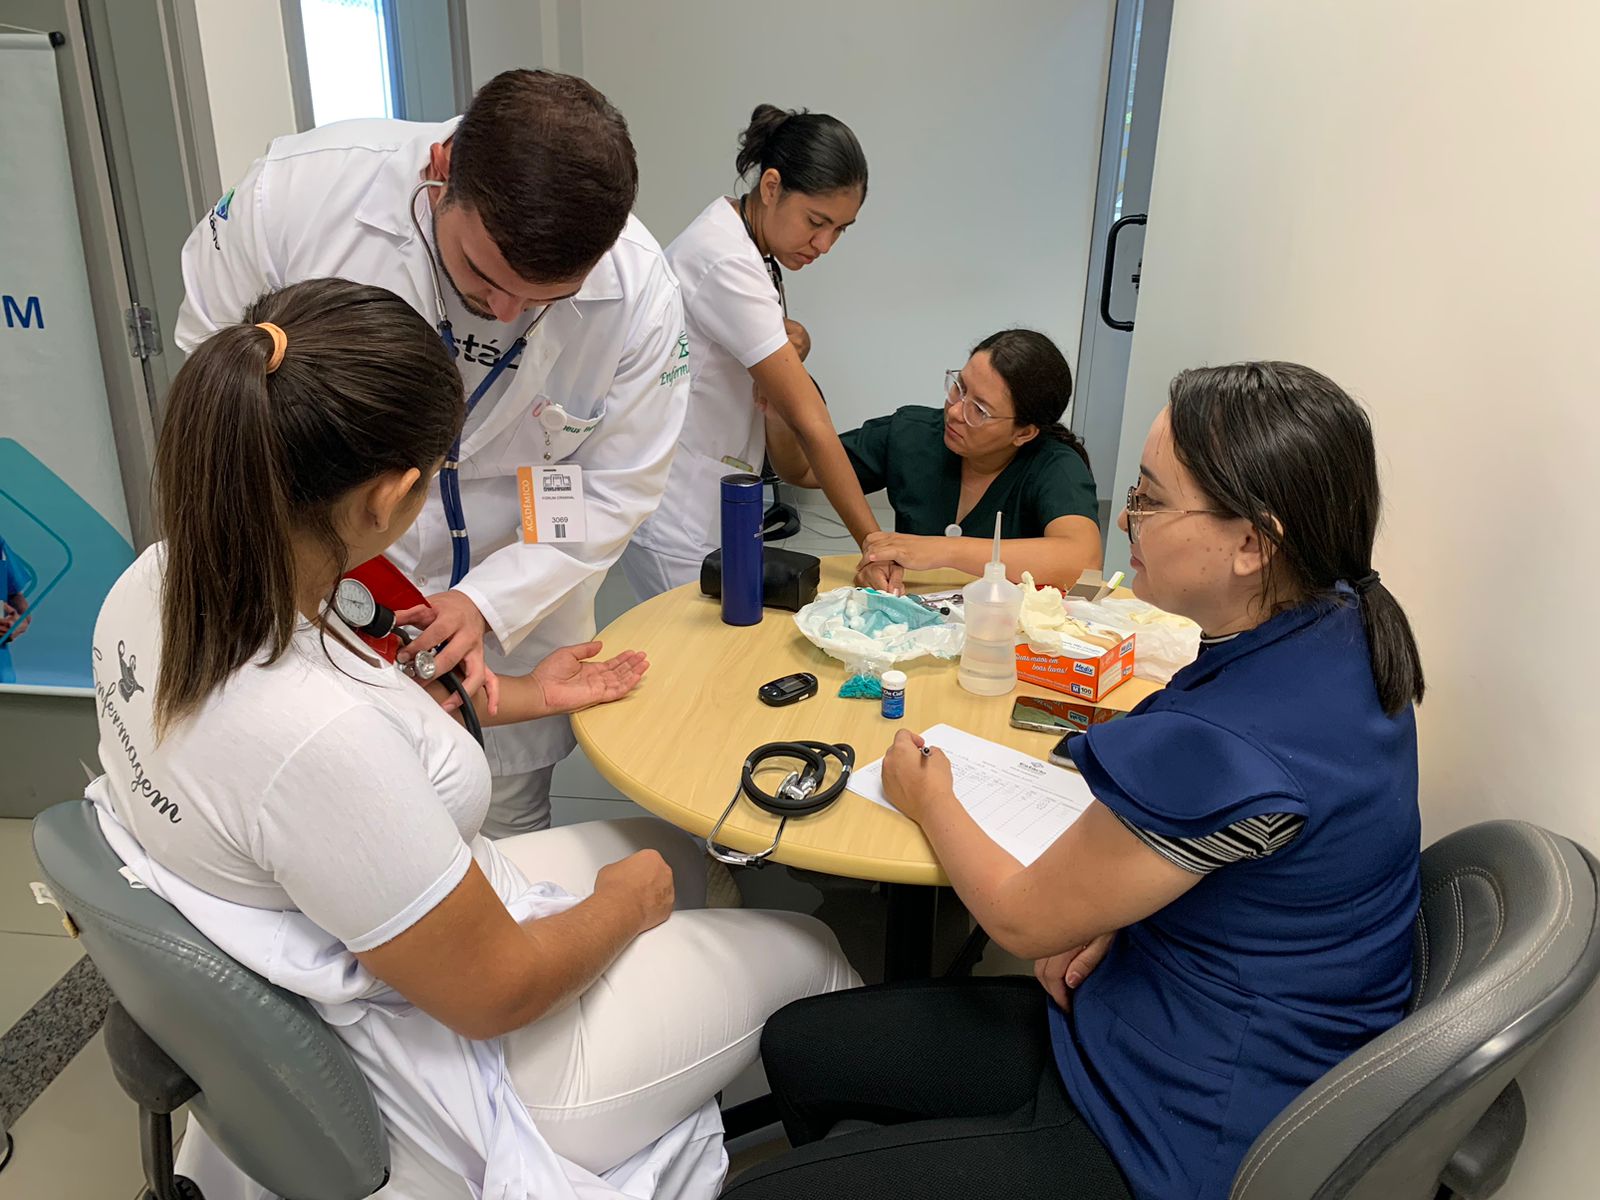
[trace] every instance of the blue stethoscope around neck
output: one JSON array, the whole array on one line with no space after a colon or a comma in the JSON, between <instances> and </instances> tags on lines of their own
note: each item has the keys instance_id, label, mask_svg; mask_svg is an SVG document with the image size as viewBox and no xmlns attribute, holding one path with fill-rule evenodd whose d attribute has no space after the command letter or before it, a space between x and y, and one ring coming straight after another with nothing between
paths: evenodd
<instances>
[{"instance_id":1,"label":"blue stethoscope around neck","mask_svg":"<svg viewBox=\"0 0 1600 1200\"><path fill-rule=\"evenodd\" d=\"M458 585L470 569L470 545L460 487L459 470L462 437L458 434L439 473L439 488L451 539L451 589ZM460 351L445 307L438 262L417 218L416 200L425 188L446 186L441 181L424 181L413 191L410 201L410 215L419 240L426 252L434 290L437 330L452 360L456 360ZM493 387L503 373L516 362L525 348L529 337L553 306L546 304L530 321L523 331L498 359L466 400L466 412L469 417L477 404ZM564 423L567 415L557 406L550 406Z\"/></svg>"}]
</instances>

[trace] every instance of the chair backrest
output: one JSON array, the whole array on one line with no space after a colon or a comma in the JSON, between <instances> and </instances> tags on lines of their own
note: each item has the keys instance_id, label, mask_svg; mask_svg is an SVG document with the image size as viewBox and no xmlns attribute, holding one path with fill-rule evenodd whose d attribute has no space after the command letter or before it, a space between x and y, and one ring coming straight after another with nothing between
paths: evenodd
<instances>
[{"instance_id":1,"label":"chair backrest","mask_svg":"<svg viewBox=\"0 0 1600 1200\"><path fill-rule=\"evenodd\" d=\"M1442 1170L1452 1154L1553 1028L1570 1012L1600 973L1600 938L1597 934L1597 864L1587 851L1567 839L1521 821L1496 821L1464 828L1438 841L1422 854L1422 903L1414 929L1414 993L1410 1015L1309 1087L1259 1136L1237 1171L1230 1200L1433 1200Z\"/></svg>"},{"instance_id":2,"label":"chair backrest","mask_svg":"<svg viewBox=\"0 0 1600 1200\"><path fill-rule=\"evenodd\" d=\"M275 986L228 957L166 901L118 874L124 865L103 836L92 803L76 800L49 808L33 822L34 850L48 887L77 928L86 951L134 1022L200 1087L190 1111L229 1159L260 1185L291 1200L362 1200L383 1186L389 1175L388 1144L374 1095L349 1051L304 999Z\"/></svg>"}]
</instances>

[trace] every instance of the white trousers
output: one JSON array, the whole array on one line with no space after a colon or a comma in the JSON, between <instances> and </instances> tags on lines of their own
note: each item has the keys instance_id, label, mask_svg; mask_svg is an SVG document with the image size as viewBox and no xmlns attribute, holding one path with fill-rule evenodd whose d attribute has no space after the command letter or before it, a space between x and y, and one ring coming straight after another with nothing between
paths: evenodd
<instances>
[{"instance_id":1,"label":"white trousers","mask_svg":"<svg viewBox=\"0 0 1600 1200\"><path fill-rule=\"evenodd\" d=\"M669 555L632 541L618 560L625 576L640 602L682 585L699 582L703 557L691 559Z\"/></svg>"},{"instance_id":2,"label":"white trousers","mask_svg":"<svg viewBox=\"0 0 1600 1200\"><path fill-rule=\"evenodd\" d=\"M588 895L599 868L643 848L656 848L673 868L678 908L665 923L637 938L572 1005L505 1038L511 1077L544 1137L558 1154L598 1173L625 1160L704 1104L757 1059L761 1031L768 1016L791 1001L860 984L829 929L811 917L787 912L705 908L705 851L685 833L650 817L560 827L502 841L498 849L531 880L552 880L578 895Z\"/></svg>"}]
</instances>

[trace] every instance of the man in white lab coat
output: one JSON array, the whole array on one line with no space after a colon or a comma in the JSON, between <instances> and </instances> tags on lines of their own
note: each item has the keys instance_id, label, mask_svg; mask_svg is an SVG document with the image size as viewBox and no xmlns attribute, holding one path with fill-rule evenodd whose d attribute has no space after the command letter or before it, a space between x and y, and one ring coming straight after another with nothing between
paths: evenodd
<instances>
[{"instance_id":1,"label":"man in white lab coat","mask_svg":"<svg viewBox=\"0 0 1600 1200\"><path fill-rule=\"evenodd\" d=\"M454 481L447 462L423 515L389 555L428 595L435 615L411 652L437 647L441 671L461 662L470 689L492 672L525 673L554 647L587 642L594 633L593 599L607 571L660 500L687 407L689 364L680 291L654 238L631 213L637 187L637 164L624 119L597 90L570 75L518 70L486 83L462 119L437 125L381 120L345 122L277 139L195 230L182 251L186 294L175 337L185 351L240 315L258 293L300 280L331 275L388 288L412 304L454 342L470 409L458 454L459 517L447 516ZM502 836L548 826L550 773L575 744L565 716L490 730L485 737L496 784L484 834ZM527 514L519 493L519 472L538 500Z\"/></svg>"}]
</instances>

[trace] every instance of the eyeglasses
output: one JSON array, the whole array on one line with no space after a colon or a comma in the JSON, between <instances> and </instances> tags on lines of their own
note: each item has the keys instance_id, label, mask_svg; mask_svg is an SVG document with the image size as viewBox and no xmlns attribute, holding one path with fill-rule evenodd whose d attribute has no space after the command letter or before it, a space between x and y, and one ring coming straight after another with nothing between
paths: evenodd
<instances>
[{"instance_id":1,"label":"eyeglasses","mask_svg":"<svg viewBox=\"0 0 1600 1200\"><path fill-rule=\"evenodd\" d=\"M992 420L1015 420L1015 417L999 417L975 398L968 396L958 368L945 371L945 406L956 409L964 422L973 427L981 426Z\"/></svg>"},{"instance_id":2,"label":"eyeglasses","mask_svg":"<svg viewBox=\"0 0 1600 1200\"><path fill-rule=\"evenodd\" d=\"M1234 516L1225 510L1209 509L1196 510L1155 507L1149 505L1147 496L1137 490L1138 485L1133 485L1128 489L1126 503L1129 544L1136 544L1139 537L1139 530L1142 520L1148 516L1164 514Z\"/></svg>"}]
</instances>

